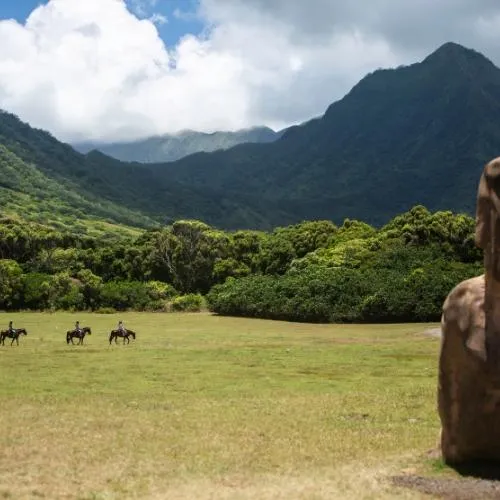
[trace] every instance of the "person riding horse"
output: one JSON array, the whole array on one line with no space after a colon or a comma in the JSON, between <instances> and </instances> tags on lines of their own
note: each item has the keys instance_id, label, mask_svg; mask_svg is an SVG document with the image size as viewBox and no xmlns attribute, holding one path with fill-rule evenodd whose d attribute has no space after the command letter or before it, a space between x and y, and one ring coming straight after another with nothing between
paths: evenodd
<instances>
[{"instance_id":1,"label":"person riding horse","mask_svg":"<svg viewBox=\"0 0 500 500\"><path fill-rule=\"evenodd\" d=\"M119 320L118 325L118 331L124 335L126 335L127 331L124 326L122 320Z\"/></svg>"},{"instance_id":2,"label":"person riding horse","mask_svg":"<svg viewBox=\"0 0 500 500\"><path fill-rule=\"evenodd\" d=\"M13 322L11 321L10 320L8 328L8 332L11 334L15 334L17 332L16 329L13 328Z\"/></svg>"},{"instance_id":3,"label":"person riding horse","mask_svg":"<svg viewBox=\"0 0 500 500\"><path fill-rule=\"evenodd\" d=\"M76 333L80 334L82 331L82 330L80 326L79 321L76 321L75 325L75 329Z\"/></svg>"},{"instance_id":4,"label":"person riding horse","mask_svg":"<svg viewBox=\"0 0 500 500\"><path fill-rule=\"evenodd\" d=\"M109 341L111 345L113 338L117 344L117 338L122 337L124 342L130 343L129 335L135 340L136 338L136 333L133 331L125 328L121 319L118 323L117 329L110 331Z\"/></svg>"}]
</instances>

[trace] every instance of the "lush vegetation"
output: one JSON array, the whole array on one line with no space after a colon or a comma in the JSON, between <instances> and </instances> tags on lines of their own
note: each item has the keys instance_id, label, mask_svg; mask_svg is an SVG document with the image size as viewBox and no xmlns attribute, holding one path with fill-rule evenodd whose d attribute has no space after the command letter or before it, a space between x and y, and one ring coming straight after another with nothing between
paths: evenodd
<instances>
[{"instance_id":1,"label":"lush vegetation","mask_svg":"<svg viewBox=\"0 0 500 500\"><path fill-rule=\"evenodd\" d=\"M207 307L218 314L311 322L387 322L432 321L439 319L444 298L459 281L481 273L483 257L474 244L474 221L470 216L445 212L432 213L423 207L418 206L379 229L362 222L348 219L339 227L329 221L311 221L276 229L271 232L242 230L233 232L222 231L195 220L180 220L164 227L141 231L136 235L117 233L107 239L71 232L62 232L43 225L6 218L0 221L0 309L7 310L156 310L195 311Z\"/></svg>"},{"instance_id":2,"label":"lush vegetation","mask_svg":"<svg viewBox=\"0 0 500 500\"><path fill-rule=\"evenodd\" d=\"M148 227L156 223L151 219L114 204L104 199L98 200L87 191L83 192L77 190L70 183L52 178L44 173L34 165L26 162L5 146L0 139L0 209L3 216L18 217L28 221L37 222L49 225L60 230L66 230L70 228L77 233L103 236L107 233L130 232L137 235L137 231L131 227L127 229L124 225ZM116 220L120 225L114 224Z\"/></svg>"},{"instance_id":3,"label":"lush vegetation","mask_svg":"<svg viewBox=\"0 0 500 500\"><path fill-rule=\"evenodd\" d=\"M229 278L224 284L215 286L207 296L213 311L223 314L301 321L338 322L384 322L429 321L439 319L444 298L455 285L465 279L481 273L480 255L473 243L473 220L466 216L454 216L448 212L438 212L432 215L422 207L415 207L412 211L396 218L379 231L363 223L349 220L331 235L328 243L300 257L291 242L288 247L290 257L279 269L274 260L275 272L253 275L240 279ZM290 238L283 241L275 240L274 251L284 255ZM300 225L293 228L298 234Z\"/></svg>"},{"instance_id":4,"label":"lush vegetation","mask_svg":"<svg viewBox=\"0 0 500 500\"><path fill-rule=\"evenodd\" d=\"M155 498L198 499L300 499L421 498L420 494L394 488L388 478L411 467L420 475L430 472L425 452L436 445L439 429L435 398L439 340L420 334L428 325L310 325L187 314L126 313L118 315L78 314L80 322L93 328L83 347L66 345L64 332L74 324L75 314L20 313L0 315L0 325L11 319L29 330L20 340L20 348L0 347L0 417L5 429L0 435L0 499L42 498L119 499ZM107 336L119 319L139 334L128 346L108 344Z\"/></svg>"}]
</instances>

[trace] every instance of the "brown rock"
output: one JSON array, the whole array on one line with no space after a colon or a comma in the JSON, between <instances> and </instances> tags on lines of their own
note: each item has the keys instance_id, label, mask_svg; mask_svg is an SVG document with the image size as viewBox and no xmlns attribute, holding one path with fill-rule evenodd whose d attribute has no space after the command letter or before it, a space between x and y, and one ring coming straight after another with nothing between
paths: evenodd
<instances>
[{"instance_id":1,"label":"brown rock","mask_svg":"<svg viewBox=\"0 0 500 500\"><path fill-rule=\"evenodd\" d=\"M439 363L438 408L442 426L441 439L441 452L446 463L455 464L473 460L500 460L500 222L500 158L496 158L486 165L480 180L477 201L476 226L476 244L484 250L485 274L462 282L453 289L444 303L441 323L442 341Z\"/></svg>"}]
</instances>

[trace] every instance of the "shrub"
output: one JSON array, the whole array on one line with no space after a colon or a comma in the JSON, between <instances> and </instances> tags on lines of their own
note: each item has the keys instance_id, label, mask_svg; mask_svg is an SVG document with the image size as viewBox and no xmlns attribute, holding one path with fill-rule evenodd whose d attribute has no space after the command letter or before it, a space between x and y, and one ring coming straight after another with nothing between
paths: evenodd
<instances>
[{"instance_id":1,"label":"shrub","mask_svg":"<svg viewBox=\"0 0 500 500\"><path fill-rule=\"evenodd\" d=\"M199 312L205 305L205 301L202 295L198 294L186 294L188 295L179 296L174 299L171 304L172 310L178 312L182 311L185 312Z\"/></svg>"},{"instance_id":2,"label":"shrub","mask_svg":"<svg viewBox=\"0 0 500 500\"><path fill-rule=\"evenodd\" d=\"M282 276L251 276L238 279L230 278L223 284L214 286L207 296L209 309L217 314L306 322L392 322L435 321L439 320L444 299L454 285L463 280L478 274L478 267L474 265L437 261L424 263L418 267L396 270L384 268L371 269L328 268L321 266L312 266L289 272Z\"/></svg>"},{"instance_id":3,"label":"shrub","mask_svg":"<svg viewBox=\"0 0 500 500\"><path fill-rule=\"evenodd\" d=\"M177 292L169 285L158 282L122 281L111 281L102 285L100 301L101 307L110 307L120 311L131 309L144 311L147 310L160 310L164 309L167 297L171 296Z\"/></svg>"}]
</instances>

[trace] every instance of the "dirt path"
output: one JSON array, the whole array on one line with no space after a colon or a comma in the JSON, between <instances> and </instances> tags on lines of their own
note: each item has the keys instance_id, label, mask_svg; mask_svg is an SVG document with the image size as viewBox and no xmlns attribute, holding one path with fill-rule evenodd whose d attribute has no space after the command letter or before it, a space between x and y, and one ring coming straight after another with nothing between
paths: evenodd
<instances>
[{"instance_id":1,"label":"dirt path","mask_svg":"<svg viewBox=\"0 0 500 500\"><path fill-rule=\"evenodd\" d=\"M418 491L421 493L449 500L487 500L500 498L500 481L470 478L434 478L411 475L406 476L397 476L392 478L392 482L395 486L407 488Z\"/></svg>"}]
</instances>

